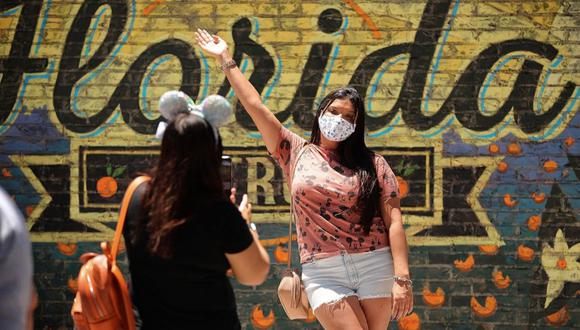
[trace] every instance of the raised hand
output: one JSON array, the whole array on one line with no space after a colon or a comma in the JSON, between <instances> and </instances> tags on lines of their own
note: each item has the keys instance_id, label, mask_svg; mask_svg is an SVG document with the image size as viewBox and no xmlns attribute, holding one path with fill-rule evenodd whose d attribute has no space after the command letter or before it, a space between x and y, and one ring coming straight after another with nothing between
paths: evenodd
<instances>
[{"instance_id":1,"label":"raised hand","mask_svg":"<svg viewBox=\"0 0 580 330\"><path fill-rule=\"evenodd\" d=\"M217 35L210 35L206 30L202 29L198 29L195 33L196 39L198 44L202 49L205 53L213 57L218 58L222 57L227 50L228 47L226 42Z\"/></svg>"},{"instance_id":2,"label":"raised hand","mask_svg":"<svg viewBox=\"0 0 580 330\"><path fill-rule=\"evenodd\" d=\"M252 204L249 202L247 194L243 194L242 200L238 208L242 216L248 223L251 222L252 213ZM230 193L230 200L235 206L236 199L235 194L236 196L236 188L231 188Z\"/></svg>"}]
</instances>

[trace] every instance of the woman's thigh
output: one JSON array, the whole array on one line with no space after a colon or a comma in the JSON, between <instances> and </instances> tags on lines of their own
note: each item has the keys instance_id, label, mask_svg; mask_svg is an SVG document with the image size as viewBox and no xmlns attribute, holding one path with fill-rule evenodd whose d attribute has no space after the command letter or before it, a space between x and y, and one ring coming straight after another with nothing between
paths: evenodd
<instances>
[{"instance_id":1,"label":"woman's thigh","mask_svg":"<svg viewBox=\"0 0 580 330\"><path fill-rule=\"evenodd\" d=\"M322 304L314 310L314 314L324 329L337 330L368 330L367 319L359 301L357 296L353 295L344 298L336 302Z\"/></svg>"},{"instance_id":2,"label":"woman's thigh","mask_svg":"<svg viewBox=\"0 0 580 330\"><path fill-rule=\"evenodd\" d=\"M372 298L359 301L361 306L364 313L369 330L384 330L388 328L389 322L391 318L391 306L392 298Z\"/></svg>"}]
</instances>

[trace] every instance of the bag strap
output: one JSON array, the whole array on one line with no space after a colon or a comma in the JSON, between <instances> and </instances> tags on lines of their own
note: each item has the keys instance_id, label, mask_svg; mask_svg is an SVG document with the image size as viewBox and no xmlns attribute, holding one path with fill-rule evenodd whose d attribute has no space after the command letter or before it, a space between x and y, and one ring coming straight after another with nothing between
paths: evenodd
<instances>
[{"instance_id":1,"label":"bag strap","mask_svg":"<svg viewBox=\"0 0 580 330\"><path fill-rule=\"evenodd\" d=\"M147 176L139 176L131 182L127 189L123 198L118 220L117 224L114 238L112 244L110 255L112 264L116 264L116 259L123 230L125 220L130 202L136 189L143 183L151 180L151 178Z\"/></svg>"},{"instance_id":2,"label":"bag strap","mask_svg":"<svg viewBox=\"0 0 580 330\"><path fill-rule=\"evenodd\" d=\"M292 225L295 220L294 217L294 204L292 195L290 194L291 199L290 204L290 215L288 235L288 255L287 268L291 270L292 250ZM300 158L305 150L310 144L307 144L302 147L298 153L292 169L293 173L291 177L291 182L293 182L296 171L297 166ZM290 189L291 191L291 186Z\"/></svg>"}]
</instances>

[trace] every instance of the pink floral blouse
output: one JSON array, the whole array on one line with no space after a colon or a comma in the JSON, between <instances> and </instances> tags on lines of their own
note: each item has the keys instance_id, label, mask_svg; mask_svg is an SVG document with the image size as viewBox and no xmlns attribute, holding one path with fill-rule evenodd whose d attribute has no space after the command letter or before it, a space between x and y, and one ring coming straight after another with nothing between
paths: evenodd
<instances>
[{"instance_id":1,"label":"pink floral blouse","mask_svg":"<svg viewBox=\"0 0 580 330\"><path fill-rule=\"evenodd\" d=\"M336 152L309 143L294 133L283 127L281 133L281 138L276 150L272 155L284 172L294 203L297 237L301 263L306 263L316 259L326 258L340 254L341 249L351 253L358 253L372 251L389 245L386 226L381 216L377 216L373 219L369 235L365 235L360 220L360 214L353 211L358 195L358 179L352 171L338 163ZM375 154L375 165L382 202L399 195L398 183L394 174L384 157ZM307 148L301 153L302 148Z\"/></svg>"}]
</instances>

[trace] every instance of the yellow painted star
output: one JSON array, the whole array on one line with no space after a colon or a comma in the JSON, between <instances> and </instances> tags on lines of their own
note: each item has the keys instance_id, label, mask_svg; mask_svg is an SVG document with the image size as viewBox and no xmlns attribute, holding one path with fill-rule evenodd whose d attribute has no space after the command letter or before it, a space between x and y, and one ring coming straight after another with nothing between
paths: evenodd
<instances>
[{"instance_id":1,"label":"yellow painted star","mask_svg":"<svg viewBox=\"0 0 580 330\"><path fill-rule=\"evenodd\" d=\"M546 291L546 299L544 308L547 308L552 301L559 295L564 286L565 282L580 282L580 264L576 261L580 256L580 243L569 248L563 233L560 228L555 235L553 248L547 244L544 245L542 252L541 262L544 269L547 274L549 279Z\"/></svg>"}]
</instances>

